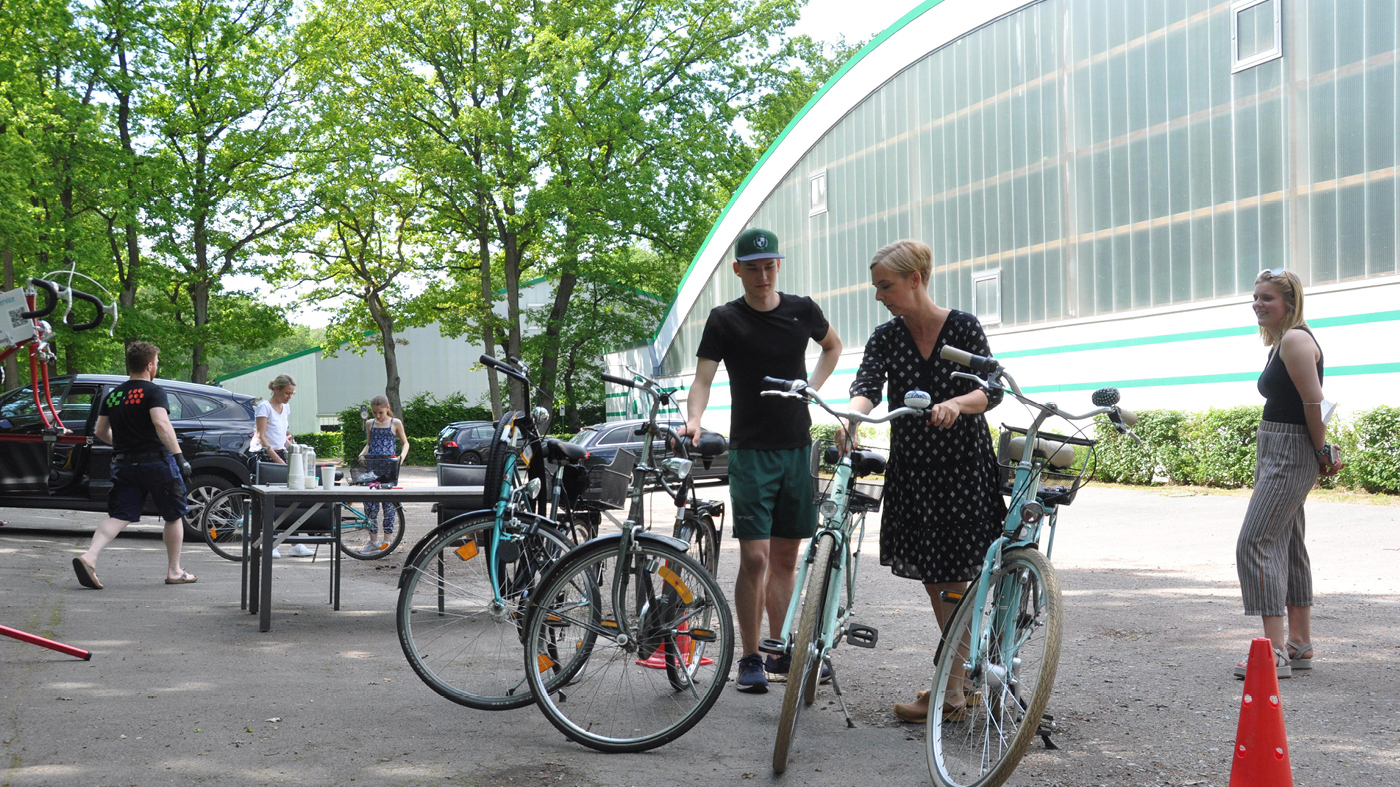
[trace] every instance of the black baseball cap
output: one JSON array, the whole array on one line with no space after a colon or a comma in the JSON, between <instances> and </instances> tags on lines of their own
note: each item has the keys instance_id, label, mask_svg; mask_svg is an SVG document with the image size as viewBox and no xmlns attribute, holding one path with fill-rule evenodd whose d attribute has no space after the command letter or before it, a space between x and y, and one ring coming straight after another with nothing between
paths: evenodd
<instances>
[{"instance_id":1,"label":"black baseball cap","mask_svg":"<svg viewBox=\"0 0 1400 787\"><path fill-rule=\"evenodd\" d=\"M742 262L759 259L783 259L784 255L778 253L778 240L775 234L767 230L758 228L752 228L741 233L735 244L736 261Z\"/></svg>"}]
</instances>

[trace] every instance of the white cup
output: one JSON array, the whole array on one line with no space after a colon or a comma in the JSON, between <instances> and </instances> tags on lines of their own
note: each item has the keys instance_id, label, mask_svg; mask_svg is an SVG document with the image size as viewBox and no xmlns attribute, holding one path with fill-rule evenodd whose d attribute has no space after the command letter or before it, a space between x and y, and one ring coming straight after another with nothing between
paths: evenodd
<instances>
[{"instance_id":1,"label":"white cup","mask_svg":"<svg viewBox=\"0 0 1400 787\"><path fill-rule=\"evenodd\" d=\"M329 490L334 487L335 479L335 467L331 465L321 465L319 469L321 485L321 489Z\"/></svg>"}]
</instances>

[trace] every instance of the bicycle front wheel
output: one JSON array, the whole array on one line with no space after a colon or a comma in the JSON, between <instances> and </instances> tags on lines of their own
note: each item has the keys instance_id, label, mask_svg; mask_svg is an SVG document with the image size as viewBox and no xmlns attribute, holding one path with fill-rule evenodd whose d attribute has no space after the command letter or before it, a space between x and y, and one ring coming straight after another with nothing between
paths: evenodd
<instances>
[{"instance_id":1,"label":"bicycle front wheel","mask_svg":"<svg viewBox=\"0 0 1400 787\"><path fill-rule=\"evenodd\" d=\"M404 507L398 503L344 505L341 509L340 532L341 551L351 558L362 560L375 560L390 554L398 547L404 537L405 513Z\"/></svg>"},{"instance_id":2,"label":"bicycle front wheel","mask_svg":"<svg viewBox=\"0 0 1400 787\"><path fill-rule=\"evenodd\" d=\"M718 575L719 550L717 537L712 517L708 515L701 515L689 510L673 535L691 545L688 553L700 562L713 577Z\"/></svg>"},{"instance_id":3,"label":"bicycle front wheel","mask_svg":"<svg viewBox=\"0 0 1400 787\"><path fill-rule=\"evenodd\" d=\"M198 525L206 542L217 555L231 561L241 561L243 557L243 532L244 522L251 514L251 494L243 488L232 488L220 492L210 499L201 512ZM258 523L253 523L250 541L255 544L261 528Z\"/></svg>"},{"instance_id":4,"label":"bicycle front wheel","mask_svg":"<svg viewBox=\"0 0 1400 787\"><path fill-rule=\"evenodd\" d=\"M616 540L580 547L561 561L541 585L527 625L525 663L536 702L551 723L572 740L604 752L639 752L661 746L683 735L701 720L717 700L728 677L734 642L733 619L721 588L698 561L667 545L644 539L633 550L620 556ZM588 597L589 587L596 588L596 597ZM565 659L557 654L562 642Z\"/></svg>"},{"instance_id":5,"label":"bicycle front wheel","mask_svg":"<svg viewBox=\"0 0 1400 787\"><path fill-rule=\"evenodd\" d=\"M547 568L572 547L565 537L550 528L511 519L503 523L498 548L491 550L495 517L484 515L466 521L421 551L405 569L396 612L397 629L402 649L412 668L427 685L451 701L477 709L496 710L522 707L532 700L521 666L521 631L529 598ZM492 564L496 570L496 583L492 582Z\"/></svg>"},{"instance_id":6,"label":"bicycle front wheel","mask_svg":"<svg viewBox=\"0 0 1400 787\"><path fill-rule=\"evenodd\" d=\"M958 608L940 645L926 726L926 752L933 783L939 787L999 787L1010 777L1036 733L1053 689L1062 637L1062 612L1060 587L1049 561L1037 548L1008 549L996 574L991 577L981 632L971 630L975 605L970 594ZM983 651L969 673L964 667L973 636L983 641ZM968 698L964 707L939 707L960 694Z\"/></svg>"},{"instance_id":7,"label":"bicycle front wheel","mask_svg":"<svg viewBox=\"0 0 1400 787\"><path fill-rule=\"evenodd\" d=\"M798 627L789 651L791 659L780 715L773 754L772 766L775 773L782 773L786 770L792 738L801 708L812 704L822 665L821 641L822 611L826 603L829 575L835 547L835 538L829 535L820 536L813 562L810 567Z\"/></svg>"}]
</instances>

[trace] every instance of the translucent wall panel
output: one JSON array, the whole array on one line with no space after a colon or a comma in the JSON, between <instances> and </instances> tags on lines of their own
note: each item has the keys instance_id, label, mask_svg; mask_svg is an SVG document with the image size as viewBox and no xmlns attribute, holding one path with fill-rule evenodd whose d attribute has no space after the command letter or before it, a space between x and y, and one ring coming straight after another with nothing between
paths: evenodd
<instances>
[{"instance_id":1,"label":"translucent wall panel","mask_svg":"<svg viewBox=\"0 0 1400 787\"><path fill-rule=\"evenodd\" d=\"M1002 325L1050 322L1248 293L1260 268L1285 265L1313 284L1395 274L1400 215L1397 58L1400 0L1282 0L1283 57L1232 74L1230 3L1225 0L1042 0L923 55L839 121L785 178L748 223L776 231L788 255L780 280L782 290L815 296L849 347L862 344L872 328L888 317L868 286L868 260L880 246L903 237L920 238L933 249L932 296L941 305L973 311L973 275L1000 269ZM708 309L742 294L727 260L711 278L666 357L670 371L690 367ZM808 177L826 169L828 212L808 216ZM1262 12L1245 16L1244 46L1257 47L1272 31Z\"/></svg>"}]
</instances>

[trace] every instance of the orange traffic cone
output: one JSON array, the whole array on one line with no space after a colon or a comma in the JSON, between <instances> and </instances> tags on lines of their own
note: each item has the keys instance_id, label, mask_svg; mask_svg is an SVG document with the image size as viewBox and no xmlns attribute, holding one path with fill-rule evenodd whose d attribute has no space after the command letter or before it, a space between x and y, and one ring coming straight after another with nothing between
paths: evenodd
<instances>
[{"instance_id":1,"label":"orange traffic cone","mask_svg":"<svg viewBox=\"0 0 1400 787\"><path fill-rule=\"evenodd\" d=\"M1272 643L1268 638L1255 638L1251 644L1240 712L1229 787L1293 787L1293 782Z\"/></svg>"}]
</instances>

